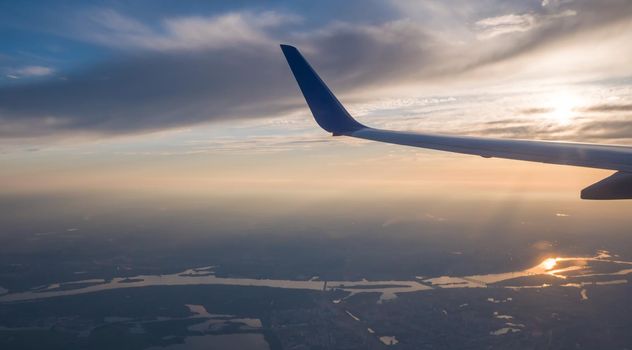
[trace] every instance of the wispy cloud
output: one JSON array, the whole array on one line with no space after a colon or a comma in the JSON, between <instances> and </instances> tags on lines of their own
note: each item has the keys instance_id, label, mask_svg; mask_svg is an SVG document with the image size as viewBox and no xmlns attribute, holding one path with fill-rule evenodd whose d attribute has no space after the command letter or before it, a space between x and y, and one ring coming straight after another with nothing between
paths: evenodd
<instances>
[{"instance_id":1,"label":"wispy cloud","mask_svg":"<svg viewBox=\"0 0 632 350\"><path fill-rule=\"evenodd\" d=\"M133 18L129 17L110 9L102 9L91 12L88 18L95 24L91 29L79 36L113 47L136 49L167 50L200 50L233 47L241 45L264 47L272 47L278 43L267 34L266 30L301 20L298 16L269 11L263 12L234 12L213 16L196 16L167 18L160 23L160 28L155 29Z\"/></svg>"},{"instance_id":2,"label":"wispy cloud","mask_svg":"<svg viewBox=\"0 0 632 350\"><path fill-rule=\"evenodd\" d=\"M468 132L474 135L508 138L523 139L562 140L572 140L582 142L589 142L608 143L617 142L628 143L632 142L632 116L616 118L578 119L571 124L561 124L554 121L544 121L540 119L531 120L527 119L506 119L489 122L474 130L460 130L460 132Z\"/></svg>"},{"instance_id":3,"label":"wispy cloud","mask_svg":"<svg viewBox=\"0 0 632 350\"><path fill-rule=\"evenodd\" d=\"M530 14L511 14L500 16L487 18L477 21L476 25L479 30L478 37L481 39L487 39L495 37L499 35L517 32L525 32L534 28L537 23L535 15Z\"/></svg>"},{"instance_id":4,"label":"wispy cloud","mask_svg":"<svg viewBox=\"0 0 632 350\"><path fill-rule=\"evenodd\" d=\"M476 26L478 30L477 37L482 40L490 39L502 35L506 34L527 32L540 26L546 25L556 20L566 17L576 16L578 12L568 9L557 13L549 14L538 14L534 13L516 14L511 14L483 19L476 22Z\"/></svg>"},{"instance_id":5,"label":"wispy cloud","mask_svg":"<svg viewBox=\"0 0 632 350\"><path fill-rule=\"evenodd\" d=\"M546 107L533 107L529 108L526 108L519 111L522 114L528 114L526 115L533 114L541 114L550 113L552 110L552 108Z\"/></svg>"},{"instance_id":6,"label":"wispy cloud","mask_svg":"<svg viewBox=\"0 0 632 350\"><path fill-rule=\"evenodd\" d=\"M23 67L14 69L10 69L6 76L13 79L16 79L32 77L41 77L51 75L56 71L52 68L43 66L27 66Z\"/></svg>"},{"instance_id":7,"label":"wispy cloud","mask_svg":"<svg viewBox=\"0 0 632 350\"><path fill-rule=\"evenodd\" d=\"M541 6L546 7L558 7L558 6L566 4L571 3L574 1L572 0L542 0L541 5Z\"/></svg>"},{"instance_id":8,"label":"wispy cloud","mask_svg":"<svg viewBox=\"0 0 632 350\"><path fill-rule=\"evenodd\" d=\"M601 105L596 105L583 108L582 111L591 112L627 112L632 111L632 104L599 104Z\"/></svg>"}]
</instances>

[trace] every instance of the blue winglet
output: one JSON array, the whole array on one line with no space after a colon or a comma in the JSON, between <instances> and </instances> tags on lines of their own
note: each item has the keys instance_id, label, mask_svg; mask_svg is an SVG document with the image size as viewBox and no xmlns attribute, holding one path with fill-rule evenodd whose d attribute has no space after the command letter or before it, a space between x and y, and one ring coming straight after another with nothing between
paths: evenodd
<instances>
[{"instance_id":1,"label":"blue winglet","mask_svg":"<svg viewBox=\"0 0 632 350\"><path fill-rule=\"evenodd\" d=\"M317 123L325 130L331 132L334 136L347 134L366 127L360 123L353 119L301 54L295 47L287 45L280 45L287 61L309 107Z\"/></svg>"}]
</instances>

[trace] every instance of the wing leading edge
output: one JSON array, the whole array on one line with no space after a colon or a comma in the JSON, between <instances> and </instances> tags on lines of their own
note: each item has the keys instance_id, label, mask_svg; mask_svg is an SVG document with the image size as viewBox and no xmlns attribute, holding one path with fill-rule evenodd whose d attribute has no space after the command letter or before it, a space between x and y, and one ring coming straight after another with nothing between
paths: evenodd
<instances>
[{"instance_id":1,"label":"wing leading edge","mask_svg":"<svg viewBox=\"0 0 632 350\"><path fill-rule=\"evenodd\" d=\"M632 199L632 147L546 141L501 139L406 132L374 129L357 122L347 111L296 48L288 45L281 45L282 50L310 109L316 121L321 127L335 136L342 135L382 142L466 154L526 161L616 170L615 174L584 189L581 194L582 199Z\"/></svg>"}]
</instances>

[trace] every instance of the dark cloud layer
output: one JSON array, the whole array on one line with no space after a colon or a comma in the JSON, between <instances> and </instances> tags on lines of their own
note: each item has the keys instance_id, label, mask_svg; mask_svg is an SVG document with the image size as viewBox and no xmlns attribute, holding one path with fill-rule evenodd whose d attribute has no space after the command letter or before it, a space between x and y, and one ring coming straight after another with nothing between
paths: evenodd
<instances>
[{"instance_id":1,"label":"dark cloud layer","mask_svg":"<svg viewBox=\"0 0 632 350\"><path fill-rule=\"evenodd\" d=\"M36 136L59 132L84 131L102 133L127 133L156 130L211 121L277 116L305 106L279 47L275 43L273 47L245 46L200 50L180 50L164 52L147 50L134 54L130 54L58 80L0 88L0 137ZM376 28L339 26L327 31L316 33L313 39L295 39L312 43L305 45L308 57L330 83L343 91L355 86L375 84L382 81L396 78L426 55L423 45L406 45L420 32L410 33L403 27L391 32L390 41Z\"/></svg>"},{"instance_id":2,"label":"dark cloud layer","mask_svg":"<svg viewBox=\"0 0 632 350\"><path fill-rule=\"evenodd\" d=\"M147 53L137 56L130 56L68 76L66 80L3 88L0 92L0 114L5 121L18 119L33 128L26 130L0 128L1 135L7 137L22 132L27 134L74 130L93 130L120 133L159 129L190 124L204 121L266 115L279 112L295 106L288 105L286 96L294 96L295 92L286 67L281 59L280 51L276 55L268 52L260 53L228 49L190 53Z\"/></svg>"},{"instance_id":3,"label":"dark cloud layer","mask_svg":"<svg viewBox=\"0 0 632 350\"><path fill-rule=\"evenodd\" d=\"M438 76L448 76L504 61L538 50L559 40L575 38L583 32L631 17L632 3L624 0L609 0L604 2L578 1L562 5L539 8L528 14L529 21L522 19L509 27L531 22L534 28L520 28L517 33L499 35L471 46L451 42L414 20L389 21L381 24L334 23L306 32L284 32L276 27L269 32L278 36L260 35L267 44L244 41L244 45L214 46L204 41L200 49L194 49L195 41L183 45L184 49L175 49L191 30L207 29L203 23L182 21L172 25L172 37L145 39L154 34L135 22L114 16L114 20L133 29L132 33L116 33L117 41L107 43L113 45L131 36L125 50L115 51L117 58L61 78L0 88L0 137L5 138L37 136L77 132L110 133L129 133L158 130L211 121L277 116L305 106L275 41L287 41L299 44L313 63L338 93L380 85L395 85L402 81ZM487 32L499 23L507 30L507 22L516 21L514 17L489 19L485 23ZM143 43L148 41L169 50L129 49L129 43ZM263 30L279 19L273 16L261 22L261 28L245 28L244 32ZM510 133L526 135L534 130L520 128ZM226 28L233 29L241 23L225 21ZM215 26L211 34L222 33L222 27ZM604 106L601 111L621 111ZM541 112L532 110L522 112L528 114Z\"/></svg>"}]
</instances>

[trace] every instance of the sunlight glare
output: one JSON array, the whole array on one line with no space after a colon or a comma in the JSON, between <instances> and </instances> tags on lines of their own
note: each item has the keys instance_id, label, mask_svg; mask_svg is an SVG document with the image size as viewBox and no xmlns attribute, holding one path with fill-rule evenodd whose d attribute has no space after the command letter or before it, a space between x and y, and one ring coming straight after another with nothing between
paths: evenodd
<instances>
[{"instance_id":1,"label":"sunlight glare","mask_svg":"<svg viewBox=\"0 0 632 350\"><path fill-rule=\"evenodd\" d=\"M541 263L541 266L547 271L552 269L556 266L557 262L557 259L553 258L548 258Z\"/></svg>"},{"instance_id":2,"label":"sunlight glare","mask_svg":"<svg viewBox=\"0 0 632 350\"><path fill-rule=\"evenodd\" d=\"M549 114L550 118L560 124L565 125L569 124L572 120L574 112L578 105L579 101L577 97L572 94L565 92L553 96L551 102L551 111Z\"/></svg>"}]
</instances>

